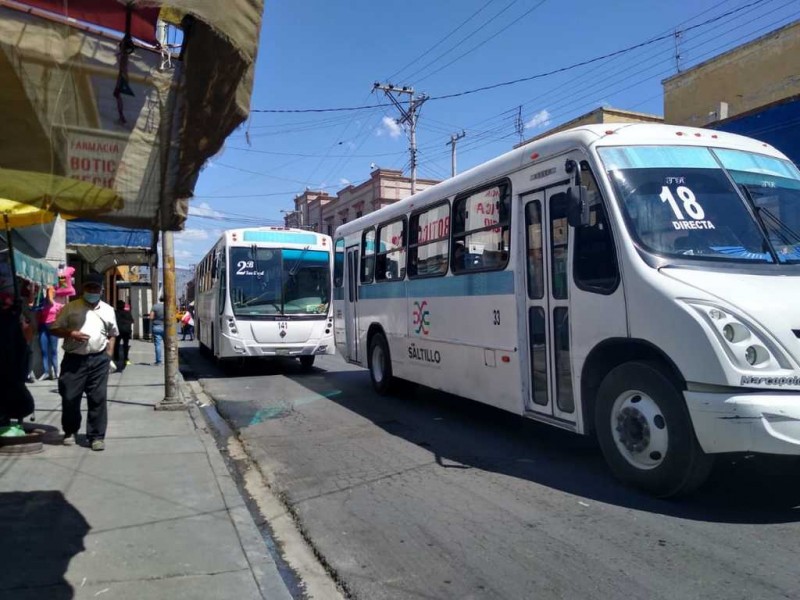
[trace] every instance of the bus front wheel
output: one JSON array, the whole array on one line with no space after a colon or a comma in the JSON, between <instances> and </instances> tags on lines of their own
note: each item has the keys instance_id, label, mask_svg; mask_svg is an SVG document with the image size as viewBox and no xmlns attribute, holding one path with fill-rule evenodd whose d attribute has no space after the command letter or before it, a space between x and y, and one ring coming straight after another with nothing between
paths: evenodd
<instances>
[{"instance_id":1,"label":"bus front wheel","mask_svg":"<svg viewBox=\"0 0 800 600\"><path fill-rule=\"evenodd\" d=\"M385 337L382 333L376 333L371 339L369 344L368 359L368 365L370 376L374 389L380 394L386 394L390 392L393 383L393 379L389 347Z\"/></svg>"},{"instance_id":2,"label":"bus front wheel","mask_svg":"<svg viewBox=\"0 0 800 600\"><path fill-rule=\"evenodd\" d=\"M713 465L713 456L703 453L695 436L690 417L679 387L666 369L656 362L636 361L617 366L605 377L598 391L595 415L595 423L599 444L611 470L618 479L660 497L667 497L688 494L704 483Z\"/></svg>"}]
</instances>

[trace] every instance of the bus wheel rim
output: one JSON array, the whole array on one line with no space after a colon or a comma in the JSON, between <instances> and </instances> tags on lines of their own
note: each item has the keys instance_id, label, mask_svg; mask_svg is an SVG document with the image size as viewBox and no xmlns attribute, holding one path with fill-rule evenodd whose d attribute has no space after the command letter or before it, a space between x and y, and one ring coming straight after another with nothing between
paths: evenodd
<instances>
[{"instance_id":1,"label":"bus wheel rim","mask_svg":"<svg viewBox=\"0 0 800 600\"><path fill-rule=\"evenodd\" d=\"M372 361L372 366L373 376L377 382L382 382L384 375L384 367L383 363L384 359L384 353L380 345L376 345L373 350Z\"/></svg>"},{"instance_id":2,"label":"bus wheel rim","mask_svg":"<svg viewBox=\"0 0 800 600\"><path fill-rule=\"evenodd\" d=\"M666 459L669 442L669 435L666 421L659 406L649 395L637 390L629 390L618 396L613 405L610 418L611 433L617 449L626 461L638 469L649 470L659 467Z\"/></svg>"}]
</instances>

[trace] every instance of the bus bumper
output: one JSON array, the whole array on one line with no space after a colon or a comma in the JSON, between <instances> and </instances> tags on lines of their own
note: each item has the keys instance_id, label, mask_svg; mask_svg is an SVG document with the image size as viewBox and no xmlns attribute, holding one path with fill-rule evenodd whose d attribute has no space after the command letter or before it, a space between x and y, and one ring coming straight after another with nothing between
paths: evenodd
<instances>
[{"instance_id":1,"label":"bus bumper","mask_svg":"<svg viewBox=\"0 0 800 600\"><path fill-rule=\"evenodd\" d=\"M725 394L684 391L697 438L703 450L707 453L742 452L788 455L800 455L800 392L786 393L755 393Z\"/></svg>"},{"instance_id":2,"label":"bus bumper","mask_svg":"<svg viewBox=\"0 0 800 600\"><path fill-rule=\"evenodd\" d=\"M335 348L333 340L315 340L300 344L276 346L272 344L260 344L250 341L246 341L225 336L225 343L230 347L230 355L244 357L276 357L280 356L297 357L307 355L314 355L335 354Z\"/></svg>"}]
</instances>

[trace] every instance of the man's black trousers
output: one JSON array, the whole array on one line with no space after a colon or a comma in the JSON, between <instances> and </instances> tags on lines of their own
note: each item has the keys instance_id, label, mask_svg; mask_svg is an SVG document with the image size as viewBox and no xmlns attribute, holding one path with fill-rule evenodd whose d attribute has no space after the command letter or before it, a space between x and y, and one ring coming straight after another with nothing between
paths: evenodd
<instances>
[{"instance_id":1,"label":"man's black trousers","mask_svg":"<svg viewBox=\"0 0 800 600\"><path fill-rule=\"evenodd\" d=\"M62 401L62 428L65 435L77 434L81 425L81 417L80 406L83 393L87 396L88 411L87 420L87 440L104 439L107 426L107 389L110 358L105 351L97 354L83 355L67 353L62 361L58 386Z\"/></svg>"}]
</instances>

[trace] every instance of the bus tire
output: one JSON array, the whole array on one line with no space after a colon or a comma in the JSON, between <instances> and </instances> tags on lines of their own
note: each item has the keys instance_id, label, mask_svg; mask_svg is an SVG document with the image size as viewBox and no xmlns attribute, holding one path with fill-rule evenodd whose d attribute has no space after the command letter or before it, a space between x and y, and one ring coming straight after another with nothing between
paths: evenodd
<instances>
[{"instance_id":1,"label":"bus tire","mask_svg":"<svg viewBox=\"0 0 800 600\"><path fill-rule=\"evenodd\" d=\"M299 357L300 364L303 370L309 370L313 367L315 360L315 355L303 355Z\"/></svg>"},{"instance_id":2,"label":"bus tire","mask_svg":"<svg viewBox=\"0 0 800 600\"><path fill-rule=\"evenodd\" d=\"M378 332L374 334L370 340L368 354L368 367L372 383L374 388L379 394L384 395L390 392L393 386L394 380L392 373L391 360L389 346L383 333Z\"/></svg>"},{"instance_id":3,"label":"bus tire","mask_svg":"<svg viewBox=\"0 0 800 600\"><path fill-rule=\"evenodd\" d=\"M703 452L696 438L689 413L680 389L668 371L656 361L635 361L618 366L607 375L600 385L596 400L595 425L599 444L612 473L619 479L658 497L667 497L685 495L693 491L707 479L713 465L714 457Z\"/></svg>"}]
</instances>

